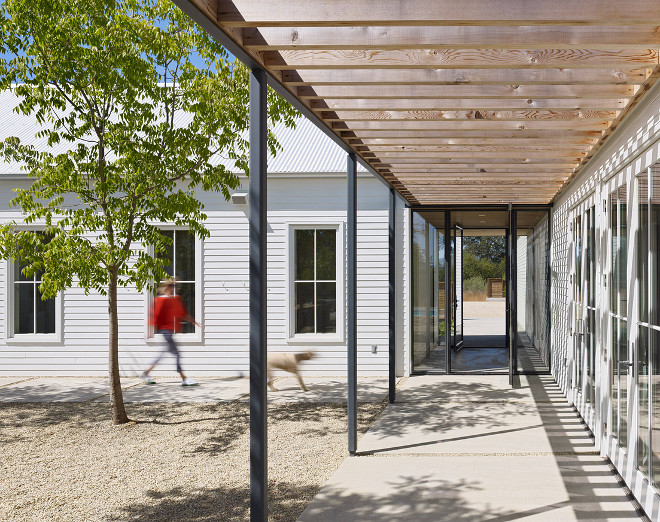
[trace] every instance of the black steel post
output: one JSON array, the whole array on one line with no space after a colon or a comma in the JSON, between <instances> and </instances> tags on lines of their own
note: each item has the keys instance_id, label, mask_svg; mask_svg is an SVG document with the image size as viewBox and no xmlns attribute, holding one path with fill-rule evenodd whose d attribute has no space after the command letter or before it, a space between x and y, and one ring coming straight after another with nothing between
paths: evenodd
<instances>
[{"instance_id":1,"label":"black steel post","mask_svg":"<svg viewBox=\"0 0 660 522\"><path fill-rule=\"evenodd\" d=\"M451 285L451 270L452 264L451 257L451 211L445 212L445 226L444 230L445 234L444 243L445 271L445 355L445 369L447 374L451 374L451 345L452 331L451 324L453 309Z\"/></svg>"},{"instance_id":2,"label":"black steel post","mask_svg":"<svg viewBox=\"0 0 660 522\"><path fill-rule=\"evenodd\" d=\"M268 511L267 464L267 403L266 380L267 330L267 145L267 106L266 102L267 82L265 71L253 68L250 75L250 119L249 138L250 142L249 165L250 172L249 193L250 218L249 223L249 275L250 309L249 313L250 355L250 516L252 522L262 522L267 520Z\"/></svg>"},{"instance_id":3,"label":"black steel post","mask_svg":"<svg viewBox=\"0 0 660 522\"><path fill-rule=\"evenodd\" d=\"M347 352L348 394L348 449L350 455L355 455L357 448L357 279L356 275L357 267L357 168L356 153L350 153L347 160L347 292Z\"/></svg>"},{"instance_id":4,"label":"black steel post","mask_svg":"<svg viewBox=\"0 0 660 522\"><path fill-rule=\"evenodd\" d=\"M552 232L552 222L553 214L551 208L548 211L548 226L547 237L546 260L546 335L547 357L548 370L552 372L551 335L551 314L550 310L551 300L551 254Z\"/></svg>"},{"instance_id":5,"label":"black steel post","mask_svg":"<svg viewBox=\"0 0 660 522\"><path fill-rule=\"evenodd\" d=\"M396 275L395 236L396 204L396 197L394 189L390 189L389 222L389 403L395 403L396 387L396 312L395 285Z\"/></svg>"},{"instance_id":6,"label":"black steel post","mask_svg":"<svg viewBox=\"0 0 660 522\"><path fill-rule=\"evenodd\" d=\"M517 355L516 351L517 321L516 295L517 291L517 211L513 210L510 204L509 213L509 229L508 234L509 238L508 253L508 268L507 303L509 320L507 325L509 342L509 384L513 386L514 382L514 376L517 372Z\"/></svg>"}]
</instances>

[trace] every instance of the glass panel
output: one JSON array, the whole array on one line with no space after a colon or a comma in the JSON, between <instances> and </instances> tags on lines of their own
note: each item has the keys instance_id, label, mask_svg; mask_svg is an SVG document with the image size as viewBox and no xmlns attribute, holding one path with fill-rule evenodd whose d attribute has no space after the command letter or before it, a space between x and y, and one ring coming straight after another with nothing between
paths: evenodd
<instances>
[{"instance_id":1,"label":"glass panel","mask_svg":"<svg viewBox=\"0 0 660 522\"><path fill-rule=\"evenodd\" d=\"M309 281L314 280L314 235L315 231L312 228L307 230L295 230L295 279Z\"/></svg>"},{"instance_id":2,"label":"glass panel","mask_svg":"<svg viewBox=\"0 0 660 522\"><path fill-rule=\"evenodd\" d=\"M582 262L583 246L582 241L583 237L581 216L578 216L574 222L575 252L575 271L576 275L575 288L576 292L575 294L576 304L580 307L582 300Z\"/></svg>"},{"instance_id":3,"label":"glass panel","mask_svg":"<svg viewBox=\"0 0 660 522\"><path fill-rule=\"evenodd\" d=\"M296 322L295 333L314 333L314 283L295 283L295 296L296 318Z\"/></svg>"},{"instance_id":4,"label":"glass panel","mask_svg":"<svg viewBox=\"0 0 660 522\"><path fill-rule=\"evenodd\" d=\"M637 453L637 464L639 469L648 476L649 468L649 454L650 448L649 431L649 361L648 340L649 330L645 327L639 327L638 352L638 384L639 416Z\"/></svg>"},{"instance_id":5,"label":"glass panel","mask_svg":"<svg viewBox=\"0 0 660 522\"><path fill-rule=\"evenodd\" d=\"M617 192L615 191L610 194L610 228L612 236L611 242L611 254L610 299L610 312L613 314L617 314L618 294L617 296L618 285L617 281L618 267L617 258L618 260L618 215Z\"/></svg>"},{"instance_id":6,"label":"glass panel","mask_svg":"<svg viewBox=\"0 0 660 522\"><path fill-rule=\"evenodd\" d=\"M182 281L195 281L195 243L194 234L189 231L176 231L176 241L175 264L176 276Z\"/></svg>"},{"instance_id":7,"label":"glass panel","mask_svg":"<svg viewBox=\"0 0 660 522\"><path fill-rule=\"evenodd\" d=\"M14 334L31 334L35 333L34 312L35 284L31 282L16 282L14 285L15 292L14 299Z\"/></svg>"},{"instance_id":8,"label":"glass panel","mask_svg":"<svg viewBox=\"0 0 660 522\"><path fill-rule=\"evenodd\" d=\"M332 281L336 280L336 230L319 229L315 231L317 235L316 242L316 280L328 280Z\"/></svg>"},{"instance_id":9,"label":"glass panel","mask_svg":"<svg viewBox=\"0 0 660 522\"><path fill-rule=\"evenodd\" d=\"M619 362L619 390L618 394L619 400L619 443L622 448L626 447L628 442L627 423L627 396L628 374L628 368L627 364L622 364L628 361L628 351L627 346L628 342L627 327L627 322L622 319L619 322L619 346L618 350Z\"/></svg>"},{"instance_id":10,"label":"glass panel","mask_svg":"<svg viewBox=\"0 0 660 522\"><path fill-rule=\"evenodd\" d=\"M423 214L414 212L412 216L412 283L413 287L412 304L412 336L413 346L412 355L413 371L446 371L444 308L445 304L444 245L444 236L440 233L444 226L445 212L430 212Z\"/></svg>"},{"instance_id":11,"label":"glass panel","mask_svg":"<svg viewBox=\"0 0 660 522\"><path fill-rule=\"evenodd\" d=\"M619 190L619 240L618 244L619 250L619 258L617 263L618 269L619 303L619 315L622 317L627 317L627 284L628 280L627 275L627 211L626 188L622 186Z\"/></svg>"},{"instance_id":12,"label":"glass panel","mask_svg":"<svg viewBox=\"0 0 660 522\"><path fill-rule=\"evenodd\" d=\"M438 314L438 340L437 345L444 349L445 343L446 320L445 319L445 274L446 270L445 259L445 239L444 230L438 229L437 240L438 244L437 251L438 260L437 264L438 274L438 284L435 290L438 297L437 304Z\"/></svg>"},{"instance_id":13,"label":"glass panel","mask_svg":"<svg viewBox=\"0 0 660 522\"><path fill-rule=\"evenodd\" d=\"M596 357L596 337L595 333L596 325L596 313L595 309L591 309L588 311L589 323L588 327L589 335L590 368L589 375L589 394L590 402L595 403L595 379Z\"/></svg>"},{"instance_id":14,"label":"glass panel","mask_svg":"<svg viewBox=\"0 0 660 522\"><path fill-rule=\"evenodd\" d=\"M416 367L424 362L427 356L426 321L426 315L428 304L428 289L426 283L428 279L428 260L426 230L427 232L426 221L417 213L413 213L412 222L412 254L413 276L413 366Z\"/></svg>"},{"instance_id":15,"label":"glass panel","mask_svg":"<svg viewBox=\"0 0 660 522\"><path fill-rule=\"evenodd\" d=\"M169 263L164 268L165 271L170 277L174 275L174 268L175 270L174 261L174 244L166 245L165 251L160 257L169 261ZM161 231L162 235L168 238L172 241L174 241L174 231Z\"/></svg>"},{"instance_id":16,"label":"glass panel","mask_svg":"<svg viewBox=\"0 0 660 522\"><path fill-rule=\"evenodd\" d=\"M618 363L619 359L618 348L618 321L616 317L612 317L612 348L613 352L612 359L613 360L612 369L613 375L611 387L612 417L612 433L614 437L618 437L618 416L619 408L618 403L619 395L618 397L619 367Z\"/></svg>"},{"instance_id":17,"label":"glass panel","mask_svg":"<svg viewBox=\"0 0 660 522\"><path fill-rule=\"evenodd\" d=\"M638 179L639 192L638 215L639 221L637 239L637 264L639 307L639 321L644 322L648 322L648 254L649 250L648 235L649 231L648 222L648 179L647 173Z\"/></svg>"},{"instance_id":18,"label":"glass panel","mask_svg":"<svg viewBox=\"0 0 660 522\"><path fill-rule=\"evenodd\" d=\"M455 291L456 271L456 242L455 229L452 229L449 245L450 247L450 257L451 261L450 266L450 296L451 302L450 304L449 319L451 339L451 346L456 346L456 341L455 337L456 331L456 325L455 321L456 309L456 295Z\"/></svg>"},{"instance_id":19,"label":"glass panel","mask_svg":"<svg viewBox=\"0 0 660 522\"><path fill-rule=\"evenodd\" d=\"M660 483L660 330L650 330L649 347L651 353L652 375L652 405L651 409L652 435L651 445L652 449L652 462L653 484L657 487Z\"/></svg>"},{"instance_id":20,"label":"glass panel","mask_svg":"<svg viewBox=\"0 0 660 522\"><path fill-rule=\"evenodd\" d=\"M316 306L317 304L316 333L336 333L336 282L319 282L317 285Z\"/></svg>"},{"instance_id":21,"label":"glass panel","mask_svg":"<svg viewBox=\"0 0 660 522\"><path fill-rule=\"evenodd\" d=\"M36 333L49 334L55 333L55 300L53 299L41 300L41 293L36 286L37 293L36 300L36 310L37 314L36 319Z\"/></svg>"},{"instance_id":22,"label":"glass panel","mask_svg":"<svg viewBox=\"0 0 660 522\"><path fill-rule=\"evenodd\" d=\"M457 230L456 241L456 256L455 261L456 283L456 305L455 328L457 337L456 341L457 345L463 341L463 275L463 230Z\"/></svg>"},{"instance_id":23,"label":"glass panel","mask_svg":"<svg viewBox=\"0 0 660 522\"><path fill-rule=\"evenodd\" d=\"M13 262L14 270L14 281L33 281L35 277L33 276L25 276L23 273L23 269L26 265L17 261Z\"/></svg>"},{"instance_id":24,"label":"glass panel","mask_svg":"<svg viewBox=\"0 0 660 522\"><path fill-rule=\"evenodd\" d=\"M187 310L191 316L195 316L195 283L177 283L175 293L176 295L180 295ZM182 323L181 333L195 333L195 325L190 323L184 322L186 323Z\"/></svg>"},{"instance_id":25,"label":"glass panel","mask_svg":"<svg viewBox=\"0 0 660 522\"><path fill-rule=\"evenodd\" d=\"M660 264L659 260L660 256L660 165L656 164L651 169L651 198L649 239L650 263L648 271L650 278L649 305L649 315L650 323L660 327L660 277L657 276L660 272Z\"/></svg>"}]
</instances>

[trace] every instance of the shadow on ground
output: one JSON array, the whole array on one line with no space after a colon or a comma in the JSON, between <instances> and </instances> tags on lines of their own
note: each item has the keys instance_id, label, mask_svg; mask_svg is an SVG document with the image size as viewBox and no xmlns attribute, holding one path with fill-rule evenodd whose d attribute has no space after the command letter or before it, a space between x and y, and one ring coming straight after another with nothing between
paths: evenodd
<instances>
[{"instance_id":1,"label":"shadow on ground","mask_svg":"<svg viewBox=\"0 0 660 522\"><path fill-rule=\"evenodd\" d=\"M249 491L248 487L236 488L227 487L200 491L193 491L176 488L166 491L151 491L147 493L148 500L123 509L121 513L106 519L113 521L151 521L156 520L161 521L182 520L193 521L250 520ZM318 486L304 486L283 482L279 483L269 482L269 520L295 521L318 491Z\"/></svg>"}]
</instances>

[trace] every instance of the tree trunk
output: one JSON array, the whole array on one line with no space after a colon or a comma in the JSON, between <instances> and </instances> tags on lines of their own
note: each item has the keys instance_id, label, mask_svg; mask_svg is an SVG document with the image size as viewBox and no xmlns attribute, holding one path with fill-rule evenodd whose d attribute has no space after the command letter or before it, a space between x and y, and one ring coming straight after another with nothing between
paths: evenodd
<instances>
[{"instance_id":1,"label":"tree trunk","mask_svg":"<svg viewBox=\"0 0 660 522\"><path fill-rule=\"evenodd\" d=\"M109 316L109 369L110 395L112 414L112 421L115 425L127 423L129 419L126 413L120 379L118 353L118 325L117 274L115 272L111 274L108 292Z\"/></svg>"}]
</instances>

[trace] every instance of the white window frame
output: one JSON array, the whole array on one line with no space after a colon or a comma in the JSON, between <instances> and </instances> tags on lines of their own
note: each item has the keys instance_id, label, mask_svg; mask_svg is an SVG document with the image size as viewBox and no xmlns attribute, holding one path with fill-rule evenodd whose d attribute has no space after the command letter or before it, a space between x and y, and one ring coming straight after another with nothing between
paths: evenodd
<instances>
[{"instance_id":1,"label":"white window frame","mask_svg":"<svg viewBox=\"0 0 660 522\"><path fill-rule=\"evenodd\" d=\"M203 305L204 301L203 296L203 250L204 242L196 233L195 235L195 295L195 311L194 318L199 323L203 323ZM161 337L156 335L150 320L150 312L153 305L153 294L149 292L145 292L145 341L149 345L162 343ZM174 334L174 339L178 342L184 344L200 344L204 342L203 329L197 326L194 333L178 333ZM163 231L190 231L187 227L164 224L158 224L157 227ZM155 252L153 246L149 246L147 250L149 255L154 256Z\"/></svg>"},{"instance_id":2,"label":"white window frame","mask_svg":"<svg viewBox=\"0 0 660 522\"><path fill-rule=\"evenodd\" d=\"M286 297L287 301L286 317L287 344L340 344L345 342L345 303L344 299L345 291L344 229L345 221L334 219L325 221L317 219L309 222L298 221L287 223L286 271L287 275L286 284ZM295 230L309 230L311 229L336 230L336 297L337 301L336 310L336 319L337 331L333 333L295 333L295 251Z\"/></svg>"},{"instance_id":3,"label":"white window frame","mask_svg":"<svg viewBox=\"0 0 660 522\"><path fill-rule=\"evenodd\" d=\"M11 259L7 259L4 266L5 272L5 312L4 316L5 324L5 330L4 341L8 344L33 344L56 343L62 343L63 333L62 292L58 292L55 298L55 333L41 333L19 334L15 333L14 328L14 310L15 306L14 281L14 265L16 261ZM20 228L23 230L41 231L42 227Z\"/></svg>"}]
</instances>

